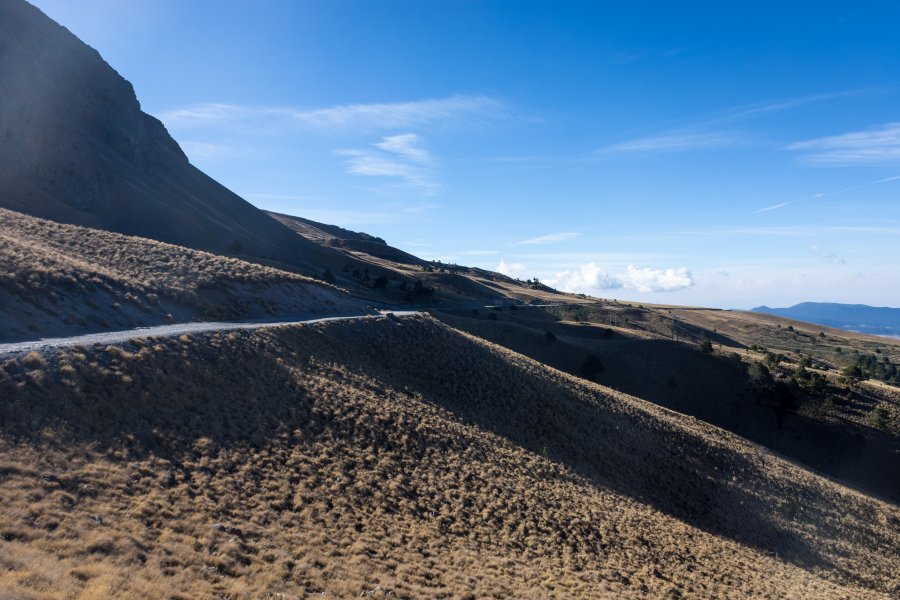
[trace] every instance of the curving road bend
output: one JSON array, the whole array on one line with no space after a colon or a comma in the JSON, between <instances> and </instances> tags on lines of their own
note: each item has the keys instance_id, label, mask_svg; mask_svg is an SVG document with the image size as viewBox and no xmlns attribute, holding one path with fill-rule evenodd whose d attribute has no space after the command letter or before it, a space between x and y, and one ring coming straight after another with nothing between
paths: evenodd
<instances>
[{"instance_id":1,"label":"curving road bend","mask_svg":"<svg viewBox=\"0 0 900 600\"><path fill-rule=\"evenodd\" d=\"M96 344L112 344L125 342L129 340L153 337L169 337L185 334L235 330L256 329L289 325L312 324L327 322L386 318L390 315L401 317L423 314L419 311L382 311L378 314L350 315L288 321L232 322L194 322L135 328L121 331L103 332L66 337L53 338L0 344L0 359L33 351L39 352L52 348L72 347L79 345L90 346Z\"/></svg>"}]
</instances>

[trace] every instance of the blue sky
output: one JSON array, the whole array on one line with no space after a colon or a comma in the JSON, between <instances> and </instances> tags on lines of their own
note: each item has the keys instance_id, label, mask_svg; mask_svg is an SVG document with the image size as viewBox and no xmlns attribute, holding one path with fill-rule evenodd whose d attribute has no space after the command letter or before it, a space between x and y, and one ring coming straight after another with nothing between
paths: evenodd
<instances>
[{"instance_id":1,"label":"blue sky","mask_svg":"<svg viewBox=\"0 0 900 600\"><path fill-rule=\"evenodd\" d=\"M161 118L195 165L260 207L363 230L422 257L479 266L597 296L739 308L820 300L900 306L900 4L892 2L452 2L141 0L39 0L35 4L95 48L134 85L145 111Z\"/></svg>"}]
</instances>

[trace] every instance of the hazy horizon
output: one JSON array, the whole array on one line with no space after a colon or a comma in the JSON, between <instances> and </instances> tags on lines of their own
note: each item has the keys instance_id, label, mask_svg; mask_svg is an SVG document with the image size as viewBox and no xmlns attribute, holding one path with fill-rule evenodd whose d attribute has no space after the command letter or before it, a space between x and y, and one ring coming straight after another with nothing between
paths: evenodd
<instances>
[{"instance_id":1,"label":"hazy horizon","mask_svg":"<svg viewBox=\"0 0 900 600\"><path fill-rule=\"evenodd\" d=\"M134 86L145 111L161 119L195 165L257 206L368 232L420 257L498 270L524 279L534 277L562 290L636 301L736 308L786 307L806 300L896 306L900 293L900 206L900 117L897 113L900 42L894 31L900 7L827 3L789 8L765 2L741 11L715 6L675 7L658 3L637 7L587 3L441 3L287 2L182 3L39 0L35 4L93 47Z\"/></svg>"}]
</instances>

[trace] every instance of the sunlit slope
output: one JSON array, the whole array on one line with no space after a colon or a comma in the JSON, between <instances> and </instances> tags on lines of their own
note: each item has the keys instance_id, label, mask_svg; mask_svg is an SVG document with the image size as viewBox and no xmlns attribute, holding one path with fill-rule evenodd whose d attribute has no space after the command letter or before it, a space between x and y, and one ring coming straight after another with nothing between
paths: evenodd
<instances>
[{"instance_id":1,"label":"sunlit slope","mask_svg":"<svg viewBox=\"0 0 900 600\"><path fill-rule=\"evenodd\" d=\"M193 320L240 319L365 313L364 305L336 288L302 276L248 262L147 239L47 221L0 208L0 341L63 335Z\"/></svg>"},{"instance_id":2,"label":"sunlit slope","mask_svg":"<svg viewBox=\"0 0 900 600\"><path fill-rule=\"evenodd\" d=\"M894 360L900 361L900 340L883 338L767 314L744 311L720 311L712 309L673 309L676 315L687 322L718 331L747 346L755 344L774 350L807 354L835 366L846 364L854 352L871 354L878 350Z\"/></svg>"},{"instance_id":3,"label":"sunlit slope","mask_svg":"<svg viewBox=\"0 0 900 600\"><path fill-rule=\"evenodd\" d=\"M900 510L836 485L721 430L570 376L422 317L155 340L132 346L77 350L45 357L30 356L3 365L0 374L0 502L0 588L37 597L109 595L195 597L214 593L240 597L272 594L398 597L747 597L872 598L900 594L894 575L900 544Z\"/></svg>"}]
</instances>

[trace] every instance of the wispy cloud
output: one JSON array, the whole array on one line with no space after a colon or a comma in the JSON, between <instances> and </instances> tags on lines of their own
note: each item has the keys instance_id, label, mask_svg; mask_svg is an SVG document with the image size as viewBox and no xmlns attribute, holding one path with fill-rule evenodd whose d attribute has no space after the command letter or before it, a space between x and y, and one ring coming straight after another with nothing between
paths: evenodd
<instances>
[{"instance_id":1,"label":"wispy cloud","mask_svg":"<svg viewBox=\"0 0 900 600\"><path fill-rule=\"evenodd\" d=\"M716 126L741 122L811 104L829 101L858 97L873 92L868 89L857 89L830 93L815 94L733 107L698 122L694 126Z\"/></svg>"},{"instance_id":2,"label":"wispy cloud","mask_svg":"<svg viewBox=\"0 0 900 600\"><path fill-rule=\"evenodd\" d=\"M887 236L900 235L900 226L822 225L804 225L802 226L772 227L737 227L711 228L704 230L696 230L674 231L669 234L672 239L711 238L726 238L738 236L745 237L818 237L823 235L852 233L873 236Z\"/></svg>"},{"instance_id":3,"label":"wispy cloud","mask_svg":"<svg viewBox=\"0 0 900 600\"><path fill-rule=\"evenodd\" d=\"M755 210L754 214L764 213L779 209L805 201L812 200L839 195L858 190L874 185L900 180L900 175L897 175L875 180L829 192L822 192L782 202Z\"/></svg>"},{"instance_id":4,"label":"wispy cloud","mask_svg":"<svg viewBox=\"0 0 900 600\"><path fill-rule=\"evenodd\" d=\"M621 51L613 54L613 62L620 65L628 64L639 61L647 57L650 54L646 52L637 52Z\"/></svg>"},{"instance_id":5,"label":"wispy cloud","mask_svg":"<svg viewBox=\"0 0 900 600\"><path fill-rule=\"evenodd\" d=\"M673 152L708 149L736 145L745 141L745 137L733 131L722 131L724 127L814 103L856 96L866 92L866 90L852 90L840 92L804 96L754 104L736 106L696 120L680 127L669 129L662 132L609 145L601 148L598 154L627 154Z\"/></svg>"},{"instance_id":6,"label":"wispy cloud","mask_svg":"<svg viewBox=\"0 0 900 600\"><path fill-rule=\"evenodd\" d=\"M413 206L409 206L401 209L404 213L411 214L419 214L434 210L440 208L440 205L431 203L426 203Z\"/></svg>"},{"instance_id":7,"label":"wispy cloud","mask_svg":"<svg viewBox=\"0 0 900 600\"><path fill-rule=\"evenodd\" d=\"M826 193L818 193L782 202L755 210L753 214L758 214L776 210L807 200L820 198L830 195Z\"/></svg>"},{"instance_id":8,"label":"wispy cloud","mask_svg":"<svg viewBox=\"0 0 900 600\"><path fill-rule=\"evenodd\" d=\"M772 236L795 237L809 237L835 233L839 234L846 233L853 233L873 236L900 235L900 227L860 226L796 226L794 227L756 227L726 229L716 232L709 233L710 236L748 236L752 237L756 236L765 237Z\"/></svg>"},{"instance_id":9,"label":"wispy cloud","mask_svg":"<svg viewBox=\"0 0 900 600\"><path fill-rule=\"evenodd\" d=\"M561 242L580 236L581 234L577 232L559 232L524 240L516 243L517 246L530 245L541 245Z\"/></svg>"},{"instance_id":10,"label":"wispy cloud","mask_svg":"<svg viewBox=\"0 0 900 600\"><path fill-rule=\"evenodd\" d=\"M730 145L736 142L738 138L734 135L729 133L673 133L663 135L640 138L605 147L603 151L613 153L648 153L673 152L720 147Z\"/></svg>"},{"instance_id":11,"label":"wispy cloud","mask_svg":"<svg viewBox=\"0 0 900 600\"><path fill-rule=\"evenodd\" d=\"M612 57L614 63L620 65L626 65L647 59L669 58L677 55L683 53L685 49L680 47L675 47L661 51L623 51L615 52Z\"/></svg>"},{"instance_id":12,"label":"wispy cloud","mask_svg":"<svg viewBox=\"0 0 900 600\"><path fill-rule=\"evenodd\" d=\"M382 138L380 142L373 144L373 148L335 150L335 155L345 157L348 173L355 175L392 178L399 181L403 187L412 188L426 196L434 194L439 187L433 176L432 157L421 145L422 139L415 134L406 133Z\"/></svg>"},{"instance_id":13,"label":"wispy cloud","mask_svg":"<svg viewBox=\"0 0 900 600\"><path fill-rule=\"evenodd\" d=\"M850 166L895 165L900 164L900 122L894 122L866 130L794 143L787 147L791 150L805 152L803 159L808 163L825 166Z\"/></svg>"},{"instance_id":14,"label":"wispy cloud","mask_svg":"<svg viewBox=\"0 0 900 600\"><path fill-rule=\"evenodd\" d=\"M277 132L290 126L329 131L367 131L418 127L428 125L458 126L483 124L502 118L510 113L510 107L504 101L486 96L457 94L450 97L395 103L345 104L331 107L307 109L291 107L251 106L217 103L206 103L167 111L157 115L166 125L174 128L215 127L268 133Z\"/></svg>"},{"instance_id":15,"label":"wispy cloud","mask_svg":"<svg viewBox=\"0 0 900 600\"><path fill-rule=\"evenodd\" d=\"M380 149L397 155L409 161L421 163L427 163L431 161L431 157L427 150L420 146L420 137L413 133L406 133L386 137L380 142L374 145Z\"/></svg>"},{"instance_id":16,"label":"wispy cloud","mask_svg":"<svg viewBox=\"0 0 900 600\"><path fill-rule=\"evenodd\" d=\"M695 282L692 273L686 267L662 269L641 268L630 265L621 273L606 273L596 264L591 262L582 265L576 269L564 271L547 280L548 284L567 292L590 293L594 291L623 288L644 293L677 291L693 286Z\"/></svg>"}]
</instances>

